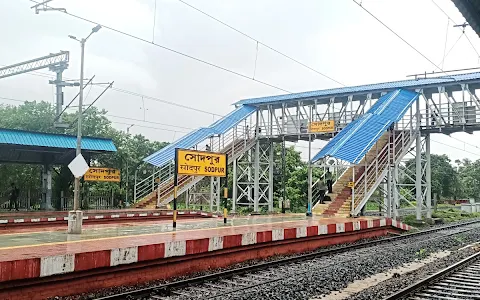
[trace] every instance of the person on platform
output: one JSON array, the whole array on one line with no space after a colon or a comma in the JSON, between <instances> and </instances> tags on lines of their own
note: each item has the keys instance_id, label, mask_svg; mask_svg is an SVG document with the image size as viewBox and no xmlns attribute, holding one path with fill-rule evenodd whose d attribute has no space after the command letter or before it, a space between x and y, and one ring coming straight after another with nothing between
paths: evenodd
<instances>
[{"instance_id":1,"label":"person on platform","mask_svg":"<svg viewBox=\"0 0 480 300\"><path fill-rule=\"evenodd\" d=\"M205 148L207 152L208 151L211 151L210 145L208 143Z\"/></svg>"},{"instance_id":2,"label":"person on platform","mask_svg":"<svg viewBox=\"0 0 480 300\"><path fill-rule=\"evenodd\" d=\"M332 179L332 172L331 174L330 170L327 170L326 174L325 172L325 179L327 184L328 192L328 193L332 193L333 184Z\"/></svg>"},{"instance_id":3,"label":"person on platform","mask_svg":"<svg viewBox=\"0 0 480 300\"><path fill-rule=\"evenodd\" d=\"M14 205L16 211L19 211L18 206L18 202L17 202L19 194L19 190L16 186L15 183L11 183L11 188L9 194L9 201L10 201L9 205L10 205L9 209L12 210Z\"/></svg>"},{"instance_id":4,"label":"person on platform","mask_svg":"<svg viewBox=\"0 0 480 300\"><path fill-rule=\"evenodd\" d=\"M325 193L326 195L327 188L324 183L324 182L320 180L319 185L319 203L323 204L325 201Z\"/></svg>"}]
</instances>

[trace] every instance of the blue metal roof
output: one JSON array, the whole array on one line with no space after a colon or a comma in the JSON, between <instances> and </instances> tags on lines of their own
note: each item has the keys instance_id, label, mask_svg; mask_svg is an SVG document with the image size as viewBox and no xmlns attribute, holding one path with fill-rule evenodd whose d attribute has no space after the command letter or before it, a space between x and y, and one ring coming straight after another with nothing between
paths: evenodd
<instances>
[{"instance_id":1,"label":"blue metal roof","mask_svg":"<svg viewBox=\"0 0 480 300\"><path fill-rule=\"evenodd\" d=\"M201 128L192 132L173 143L163 148L144 159L144 161L153 165L160 167L173 160L175 155L175 149L178 148L188 149L193 147L207 138L213 135L221 134L225 133L258 109L252 106L245 105L239 107L227 115L213 123L210 127L205 128Z\"/></svg>"},{"instance_id":2,"label":"blue metal roof","mask_svg":"<svg viewBox=\"0 0 480 300\"><path fill-rule=\"evenodd\" d=\"M257 110L257 108L253 106L246 105L242 105L224 117L214 123L209 127L217 134L221 134L225 133L243 120Z\"/></svg>"},{"instance_id":3,"label":"blue metal roof","mask_svg":"<svg viewBox=\"0 0 480 300\"><path fill-rule=\"evenodd\" d=\"M327 156L335 157L349 162L355 164L359 163L366 154L388 128L391 124L400 120L404 115L407 110L418 97L418 94L410 91L400 90L396 90L383 96L370 108L368 112L349 124L323 148L316 154L312 160L314 162Z\"/></svg>"},{"instance_id":4,"label":"blue metal roof","mask_svg":"<svg viewBox=\"0 0 480 300\"><path fill-rule=\"evenodd\" d=\"M143 161L151 164L155 166L160 167L173 160L175 156L175 149L178 148L188 149L193 147L207 138L215 134L215 132L210 128L200 128L188 134L177 141L168 145L165 147L145 158Z\"/></svg>"},{"instance_id":5,"label":"blue metal roof","mask_svg":"<svg viewBox=\"0 0 480 300\"><path fill-rule=\"evenodd\" d=\"M235 103L237 105L241 105L245 104L254 105L288 101L299 99L319 97L327 97L342 96L347 94L362 93L360 92L367 93L379 91L392 90L402 88L407 89L411 89L425 87L429 85L435 85L452 82L465 82L475 80L480 80L480 72L471 73L454 75L428 78L407 80L391 82L373 84L349 87L337 88L322 90L288 94L242 100Z\"/></svg>"},{"instance_id":6,"label":"blue metal roof","mask_svg":"<svg viewBox=\"0 0 480 300\"><path fill-rule=\"evenodd\" d=\"M72 149L76 148L77 137L69 135L56 134L18 130L0 128L0 144L30 146L56 148ZM82 137L82 150L116 152L117 150L112 140L110 139L87 137Z\"/></svg>"}]
</instances>

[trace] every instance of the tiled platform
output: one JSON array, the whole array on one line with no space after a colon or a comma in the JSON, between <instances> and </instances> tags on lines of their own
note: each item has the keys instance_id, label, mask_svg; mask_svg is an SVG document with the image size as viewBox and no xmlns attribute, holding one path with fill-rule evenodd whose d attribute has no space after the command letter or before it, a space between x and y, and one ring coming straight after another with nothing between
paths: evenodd
<instances>
[{"instance_id":1,"label":"tiled platform","mask_svg":"<svg viewBox=\"0 0 480 300\"><path fill-rule=\"evenodd\" d=\"M68 211L41 211L39 212L0 212L0 229L2 228L21 225L34 225L51 224L53 223L58 224L67 223L68 219ZM124 209L120 210L110 210L84 211L84 223L113 221L137 219L156 219L168 217L173 215L172 210L155 210ZM186 217L213 217L212 213L195 210L182 210L178 212L179 218Z\"/></svg>"},{"instance_id":2,"label":"tiled platform","mask_svg":"<svg viewBox=\"0 0 480 300\"><path fill-rule=\"evenodd\" d=\"M147 224L121 224L86 227L83 235L68 235L62 230L57 229L38 232L25 232L0 235L0 282L4 282L19 279L34 278L128 264L211 252L212 251L237 248L269 242L290 240L323 235L327 236L338 233L359 232L373 228L393 227L408 231L408 226L394 220L374 217L365 217L356 219L336 218L308 218L302 215L289 215L287 216L262 216L230 219L227 225L222 224L224 219L180 220L175 231L171 226L171 222L165 221L151 222Z\"/></svg>"}]
</instances>

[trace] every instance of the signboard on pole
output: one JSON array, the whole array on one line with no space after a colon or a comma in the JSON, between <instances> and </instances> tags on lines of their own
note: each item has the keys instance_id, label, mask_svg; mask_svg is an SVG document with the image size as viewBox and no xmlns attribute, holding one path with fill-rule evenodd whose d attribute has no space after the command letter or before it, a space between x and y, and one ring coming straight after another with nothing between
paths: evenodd
<instances>
[{"instance_id":1,"label":"signboard on pole","mask_svg":"<svg viewBox=\"0 0 480 300\"><path fill-rule=\"evenodd\" d=\"M84 176L84 180L87 181L92 181L113 182L120 182L120 170L111 168L108 168L90 167Z\"/></svg>"},{"instance_id":2,"label":"signboard on pole","mask_svg":"<svg viewBox=\"0 0 480 300\"><path fill-rule=\"evenodd\" d=\"M326 120L324 121L318 121L310 122L309 125L309 132L312 133L325 133L334 132L335 130L335 124L334 120Z\"/></svg>"},{"instance_id":3,"label":"signboard on pole","mask_svg":"<svg viewBox=\"0 0 480 300\"><path fill-rule=\"evenodd\" d=\"M176 173L179 175L210 176L219 177L226 177L227 171L227 155L222 153L205 152L201 151L182 149L177 149L176 158Z\"/></svg>"},{"instance_id":4,"label":"signboard on pole","mask_svg":"<svg viewBox=\"0 0 480 300\"><path fill-rule=\"evenodd\" d=\"M89 169L89 167L82 154L79 154L72 160L68 166L68 167L74 176L75 178L79 178L83 176Z\"/></svg>"}]
</instances>

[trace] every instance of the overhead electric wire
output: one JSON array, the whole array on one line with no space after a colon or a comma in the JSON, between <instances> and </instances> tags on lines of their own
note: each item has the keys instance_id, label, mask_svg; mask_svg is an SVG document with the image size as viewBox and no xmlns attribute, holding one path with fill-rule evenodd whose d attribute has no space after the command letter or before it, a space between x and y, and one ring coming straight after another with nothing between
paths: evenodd
<instances>
[{"instance_id":1,"label":"overhead electric wire","mask_svg":"<svg viewBox=\"0 0 480 300\"><path fill-rule=\"evenodd\" d=\"M162 99L150 96L135 92L127 90L114 87L112 87L111 90L128 94L133 96L142 97L146 99L150 99L150 100L167 104L179 107L190 110L207 114L217 116L223 117L223 115L218 114L203 110L189 106L184 105L176 103ZM103 83L99 84L94 84L97 85L106 85Z\"/></svg>"},{"instance_id":2,"label":"overhead electric wire","mask_svg":"<svg viewBox=\"0 0 480 300\"><path fill-rule=\"evenodd\" d=\"M93 21L83 17L70 13L66 11L58 11L72 17L92 24L99 25L106 29L113 31L117 33L137 40L160 48L171 52L176 54L202 63L210 66L224 71L262 84L282 91L288 93L292 93L291 91L287 90L266 82L255 79L251 77L235 71L226 68L207 61L193 56L165 46L152 42L140 37L125 32L103 24L98 22ZM39 4L40 3L34 0L29 1ZM46 5L47 7L52 8L51 6Z\"/></svg>"},{"instance_id":3,"label":"overhead electric wire","mask_svg":"<svg viewBox=\"0 0 480 300\"><path fill-rule=\"evenodd\" d=\"M194 128L181 126L168 124L164 123L155 122L153 121L149 121L138 119L133 118L129 117L120 116L108 114L107 114L104 116L110 117L123 119L128 120L137 121L145 123L155 124L160 125L174 127L189 130L194 130Z\"/></svg>"},{"instance_id":4,"label":"overhead electric wire","mask_svg":"<svg viewBox=\"0 0 480 300\"><path fill-rule=\"evenodd\" d=\"M193 128L184 127L182 126L174 125L163 123L159 123L151 121L145 121L128 117L126 117L106 114L103 116L108 117L120 118L135 121L139 121L144 123L148 123L155 124L183 129L192 130ZM188 133L188 131L177 130L173 129L169 129L156 127L146 126L136 123L134 123L135 126L155 129L168 131L175 132ZM42 100L24 100L6 97L0 97L0 99L11 101L24 103L27 102L40 101L44 101ZM116 121L108 120L112 123L125 124L130 125L133 123L125 123Z\"/></svg>"},{"instance_id":5,"label":"overhead electric wire","mask_svg":"<svg viewBox=\"0 0 480 300\"><path fill-rule=\"evenodd\" d=\"M148 126L137 124L128 123L115 121L111 121L111 123L117 124L128 125L133 125L136 127L146 128L150 129L154 129L164 131L166 131L178 133L188 133L190 132L178 130L166 128L162 128L150 126Z\"/></svg>"},{"instance_id":6,"label":"overhead electric wire","mask_svg":"<svg viewBox=\"0 0 480 300\"><path fill-rule=\"evenodd\" d=\"M344 84L321 72L307 65L288 55L283 53L251 36L240 30L224 22L213 16L186 2L182 0L177 0L180 2L201 13L210 18L227 27L248 38L256 42L258 48L258 44L259 44L281 55L286 58L287 58L304 67L324 77L342 86L346 86Z\"/></svg>"},{"instance_id":7,"label":"overhead electric wire","mask_svg":"<svg viewBox=\"0 0 480 300\"><path fill-rule=\"evenodd\" d=\"M478 153L471 152L464 149L449 145L450 144L447 144L433 140L432 141L432 142L446 146L452 148L462 151L463 151L470 154L478 156L480 156L480 154Z\"/></svg>"},{"instance_id":8,"label":"overhead electric wire","mask_svg":"<svg viewBox=\"0 0 480 300\"><path fill-rule=\"evenodd\" d=\"M400 39L411 48L429 62L439 70L447 75L448 75L441 67L436 64L425 55L416 48L397 33L372 13L355 0L351 0L381 24L392 33Z\"/></svg>"},{"instance_id":9,"label":"overhead electric wire","mask_svg":"<svg viewBox=\"0 0 480 300\"><path fill-rule=\"evenodd\" d=\"M194 111L216 116L222 117L225 115L222 115L203 110L169 101L151 96L146 95L128 90L114 87L111 87L110 90L112 90L135 96L142 97L154 101L182 108ZM49 74L40 72L29 72L25 75L30 75L43 77L48 78L53 78ZM93 83L92 85L102 86L107 85L110 83ZM66 80L73 80L75 79L63 78Z\"/></svg>"},{"instance_id":10,"label":"overhead electric wire","mask_svg":"<svg viewBox=\"0 0 480 300\"><path fill-rule=\"evenodd\" d=\"M475 148L480 149L480 147L472 144L470 144L466 142L452 136L449 136L449 137L462 143L465 145L468 145Z\"/></svg>"},{"instance_id":11,"label":"overhead electric wire","mask_svg":"<svg viewBox=\"0 0 480 300\"><path fill-rule=\"evenodd\" d=\"M451 21L454 25L458 26L458 25L443 9L437 4L435 0L431 0L436 7ZM480 55L479 53L476 49L476 48L473 44L469 38L467 34L465 34L465 36L475 52L480 59Z\"/></svg>"},{"instance_id":12,"label":"overhead electric wire","mask_svg":"<svg viewBox=\"0 0 480 300\"><path fill-rule=\"evenodd\" d=\"M444 65L443 64L446 58L454 48L463 36L465 36L465 34L463 31L458 38L449 50L444 56L440 64Z\"/></svg>"}]
</instances>

